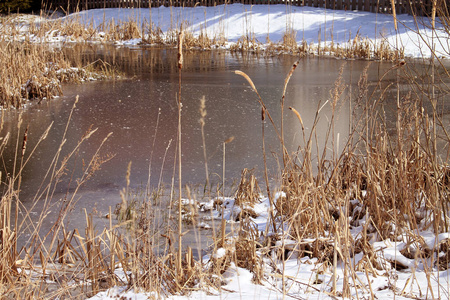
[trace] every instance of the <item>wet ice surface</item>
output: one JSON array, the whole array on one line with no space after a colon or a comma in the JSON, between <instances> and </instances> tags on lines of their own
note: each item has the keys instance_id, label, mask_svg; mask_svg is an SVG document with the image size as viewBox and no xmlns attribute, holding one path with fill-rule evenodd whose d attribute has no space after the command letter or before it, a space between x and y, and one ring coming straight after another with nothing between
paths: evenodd
<instances>
[{"instance_id":1,"label":"wet ice surface","mask_svg":"<svg viewBox=\"0 0 450 300\"><path fill-rule=\"evenodd\" d=\"M99 228L110 222L102 218L120 202L119 191L126 187L127 166L131 162L130 188L140 191L170 185L174 173L176 186L178 176L174 169L174 160L176 152L178 75L176 64L176 51L168 49L142 48L103 48L74 49L74 59L84 63L96 56L115 65L125 73L127 79L64 85L64 97L31 106L23 112L23 123L19 136L23 134L24 128L29 124L28 149L32 149L47 127L54 122L46 140L42 141L24 169L20 198L25 208L30 209L34 203L32 216L39 215L45 204L45 198L50 198L52 212L44 223L43 231L49 230L61 208L73 196L76 203L67 218L71 228L84 227L86 213L94 213ZM280 102L285 78L297 57L281 56L274 58L261 58L251 55L234 55L219 51L186 53L182 78L181 99L182 105L182 184L205 185L205 174L199 111L200 99L205 95L207 112L205 130L209 172L213 186L222 183L223 163L223 142L234 135L234 140L226 146L225 178L229 186L239 176L243 168L255 169L258 180L263 183L261 112L256 95L244 78L233 73L239 69L251 77L278 128L281 121ZM307 131L311 128L316 111L328 99L342 66L344 84L356 90L357 81L368 61L348 61L310 57L301 60L287 88L284 117L285 142L290 153L302 145L301 128L296 116L286 108L292 106L300 112ZM49 180L44 177L62 142L67 123L67 130L59 161L69 154L89 130L97 129L89 139L83 142L68 162L63 175L50 195L40 194ZM280 144L273 126L266 119L265 128L265 140L270 181L276 183ZM77 184L103 140L112 133L99 150L102 157L109 155L114 157L102 165L98 171L77 190ZM343 148L348 135L350 115L348 103L339 107L335 130L340 135L335 147ZM317 131L319 144L323 144L331 113L330 105L326 104L322 109ZM13 137L17 137L17 112L12 111L5 114L4 133L10 131ZM373 63L369 69L369 80L374 81L393 65L389 63ZM14 141L5 152L6 168L11 170L14 150ZM77 94L79 98L69 124L68 119ZM383 80L387 82L393 77L385 76Z\"/></svg>"}]
</instances>

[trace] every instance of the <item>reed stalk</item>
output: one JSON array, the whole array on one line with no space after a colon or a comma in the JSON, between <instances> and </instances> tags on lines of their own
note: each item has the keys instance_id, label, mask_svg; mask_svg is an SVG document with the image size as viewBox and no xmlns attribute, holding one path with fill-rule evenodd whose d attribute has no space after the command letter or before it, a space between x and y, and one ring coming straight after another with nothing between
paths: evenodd
<instances>
[{"instance_id":1,"label":"reed stalk","mask_svg":"<svg viewBox=\"0 0 450 300\"><path fill-rule=\"evenodd\" d=\"M223 144L223 148L222 167L222 197L225 197L226 193L225 188L226 176L225 178L226 162L226 144L230 143L234 140L234 136L232 136L230 137L221 144Z\"/></svg>"},{"instance_id":2,"label":"reed stalk","mask_svg":"<svg viewBox=\"0 0 450 300\"><path fill-rule=\"evenodd\" d=\"M182 164L181 160L182 156L182 139L181 112L182 108L181 93L182 74L183 60L183 42L184 34L181 29L178 38L178 60L179 82L179 88L177 100L178 108L178 184L179 193L178 202L178 246L177 269L177 277L180 282L183 276L182 259L182 237L183 233L182 226L182 177L181 168Z\"/></svg>"}]
</instances>

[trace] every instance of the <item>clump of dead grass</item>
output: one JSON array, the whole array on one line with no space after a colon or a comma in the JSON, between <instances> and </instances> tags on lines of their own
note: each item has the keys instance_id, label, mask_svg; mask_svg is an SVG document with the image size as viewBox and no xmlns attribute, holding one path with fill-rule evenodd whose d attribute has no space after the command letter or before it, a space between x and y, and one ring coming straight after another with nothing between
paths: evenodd
<instances>
[{"instance_id":1,"label":"clump of dead grass","mask_svg":"<svg viewBox=\"0 0 450 300\"><path fill-rule=\"evenodd\" d=\"M107 23L103 31L106 33L106 39L110 41L127 40L138 38L142 38L143 37L141 28L136 21L131 19L123 22L117 22L113 19L108 23Z\"/></svg>"},{"instance_id":2,"label":"clump of dead grass","mask_svg":"<svg viewBox=\"0 0 450 300\"><path fill-rule=\"evenodd\" d=\"M62 95L61 84L65 82L78 82L115 76L110 65L102 64L98 70L94 68L92 64L85 67L73 67L63 52L44 46L33 44L28 42L20 43L13 43L0 43L0 63L3 67L0 71L0 105L4 107L13 107L18 108L30 100L41 101L44 99L51 99L57 96Z\"/></svg>"},{"instance_id":3,"label":"clump of dead grass","mask_svg":"<svg viewBox=\"0 0 450 300\"><path fill-rule=\"evenodd\" d=\"M260 201L261 195L261 191L255 176L253 175L254 170L243 169L241 176L241 179L235 197L235 204L240 207L248 206L252 207Z\"/></svg>"},{"instance_id":4,"label":"clump of dead grass","mask_svg":"<svg viewBox=\"0 0 450 300\"><path fill-rule=\"evenodd\" d=\"M69 68L69 64L60 52L50 51L44 47L34 45L27 43L14 44L1 44L0 49L1 54L0 58L3 68L1 69L0 96L1 105L5 107L11 106L16 107L21 107L25 100L51 98L61 94L60 83L56 76L57 69Z\"/></svg>"},{"instance_id":5,"label":"clump of dead grass","mask_svg":"<svg viewBox=\"0 0 450 300\"><path fill-rule=\"evenodd\" d=\"M347 87L340 76L325 103L319 103L313 123L305 126L301 117L301 110L291 109L298 119L300 134L303 138L303 146L295 153L283 153L283 166L281 174L281 189L284 193L274 203L275 236L271 236L265 245L273 245L278 243L277 250L282 258L292 252L316 258L335 273L338 261L343 261L345 277L343 295L349 295L348 278L354 277L355 270L350 261L355 253L364 252L362 263L370 270L385 268L379 262L376 252L368 242L385 240L400 241L406 237L416 251L411 252L409 246L399 250L405 255L417 259L435 261L440 268L448 267L448 260L445 254L438 254L440 247L446 253L446 243L436 244L433 249L426 245L420 235L421 230L432 230L436 236L449 230L448 219L449 208L448 187L448 151L439 151L435 144L450 145L450 137L432 96L434 89L414 93L431 99L425 104L422 97L413 98L413 93L393 89L389 94L379 82L375 88L369 88L366 69L361 75L358 90L353 96L349 138L341 152L337 152L336 142L335 120L340 109L348 99ZM410 83L411 91L416 91L417 83L415 75L410 72L405 61L399 60L386 72L397 74L397 86ZM328 104L331 108L327 131L319 133L327 138L324 144L317 143L317 126L321 109ZM259 98L264 113L271 117L249 77L237 72L246 78ZM449 93L444 82L436 83L435 88L448 97ZM400 260L387 259L396 270L406 268ZM395 111L386 112L387 101L398 101ZM350 228L363 227L362 233L354 237L350 233ZM396 120L396 128L387 128L388 118ZM359 55L368 55L367 50L355 48ZM338 291L334 280L332 289L333 295ZM286 240L295 241L294 246L285 244ZM279 143L283 146L282 130ZM439 256L443 257L442 264Z\"/></svg>"}]
</instances>

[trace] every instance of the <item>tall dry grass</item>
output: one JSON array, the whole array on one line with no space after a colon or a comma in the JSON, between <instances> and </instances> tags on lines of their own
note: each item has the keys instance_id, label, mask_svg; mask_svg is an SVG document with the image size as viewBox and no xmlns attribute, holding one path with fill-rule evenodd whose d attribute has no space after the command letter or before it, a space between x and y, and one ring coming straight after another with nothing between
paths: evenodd
<instances>
[{"instance_id":1,"label":"tall dry grass","mask_svg":"<svg viewBox=\"0 0 450 300\"><path fill-rule=\"evenodd\" d=\"M0 38L5 40L28 39L32 36L33 41L42 43L58 41L65 42L77 42L82 43L91 41L109 43L134 39L141 39L140 44L147 45L155 45L176 46L179 32L184 30L185 40L185 49L202 49L207 50L225 47L228 42L224 35L223 28L215 34L208 34L205 29L207 24L207 19L203 23L199 34L195 35L187 29L190 21L186 21L179 24L173 24L173 15L170 21L171 27L165 32L152 22L152 18L142 20L137 16L124 21L112 19L108 21L104 19L100 24L94 24L94 20L83 20L77 16L67 16L63 18L55 18L41 14L40 19L33 21L28 25L20 23L20 18L9 17L0 19ZM375 44L363 37L357 32L355 36L350 38L343 46L334 42L333 36L322 44L320 31L317 44L308 44L304 39L297 43L297 33L293 28L294 22L290 16L286 16L286 29L280 41L260 41L255 38L255 33L251 30L252 24L251 13L244 11L245 16L243 34L235 43L229 43L230 51L251 52L270 56L287 53L297 55L307 54L331 56L341 58L358 58L394 61L398 57L403 58L402 48L393 49L386 40ZM24 26L28 27L29 36L20 32ZM223 19L219 19L220 27L224 27ZM290 3L286 10L290 10Z\"/></svg>"},{"instance_id":2,"label":"tall dry grass","mask_svg":"<svg viewBox=\"0 0 450 300\"><path fill-rule=\"evenodd\" d=\"M29 43L0 43L0 63L3 66L0 71L0 89L1 105L5 107L12 106L17 108L22 106L25 100L51 98L61 94L61 81L65 80L64 75L60 70L69 68L69 64L60 52L51 51L44 47L33 45Z\"/></svg>"},{"instance_id":3,"label":"tall dry grass","mask_svg":"<svg viewBox=\"0 0 450 300\"><path fill-rule=\"evenodd\" d=\"M104 64L98 68L92 65L82 66L73 66L72 64L63 52L44 45L38 45L27 42L5 42L0 44L0 63L2 67L0 70L0 105L5 108L10 107L20 108L28 101L32 100L40 102L44 99L51 99L62 94L61 85L66 82L78 82L109 77L114 77L115 73L111 66Z\"/></svg>"},{"instance_id":4,"label":"tall dry grass","mask_svg":"<svg viewBox=\"0 0 450 300\"><path fill-rule=\"evenodd\" d=\"M53 195L68 166L77 154L79 149L95 134L96 129L86 132L75 147L62 157L61 152L64 147L66 136L64 135L51 163L43 173L41 178L42 182L39 189L36 193L31 207L27 209L22 203L22 199L20 195L22 174L33 157L34 153L41 142L48 138L52 133L50 125L41 135L34 148L29 148L27 138L28 127L22 136L18 136L16 145L8 145L8 135L2 139L2 152L7 147L15 147L16 154L12 170L3 170L2 175L1 215L0 228L0 271L1 291L2 298L10 298L21 299L32 298L36 299L52 297L76 297L85 290L80 283L84 280L89 280L99 279L97 269L104 268L103 252L98 241L100 237L94 234L92 220L87 216L86 238L82 237L77 229L71 232L66 232L66 220L78 200L77 193L82 186L100 169L101 165L112 158L100 153L102 147L109 137L109 135L99 142L98 149L91 158L87 160L84 171L73 185L73 193L67 194L65 200L59 207L59 212L56 219L48 232L44 232L43 225L51 211L55 209ZM35 216L31 213L38 203L42 209ZM23 122L20 118L17 126L19 132L23 132ZM54 281L59 288L50 288L47 280ZM75 281L72 287L65 288L68 282ZM66 125L69 126L72 113L70 114ZM110 270L115 269L115 265L109 266ZM83 268L83 276L78 277ZM75 108L77 101L75 101L72 112Z\"/></svg>"},{"instance_id":5,"label":"tall dry grass","mask_svg":"<svg viewBox=\"0 0 450 300\"><path fill-rule=\"evenodd\" d=\"M307 256L316 258L336 275L338 261L343 262L345 279L343 290L337 291L336 276L333 280L331 294L350 297L350 288L357 285L357 271L364 269L376 276L376 269L385 270L378 262L377 254L370 243L389 239L394 242L408 240L401 250L402 255L423 262L427 273L435 269L449 269L448 250L444 256L440 253L448 241L438 242L430 248L420 234L423 230L432 230L436 236L449 230L448 218L450 181L449 152L450 137L444 119L449 109L438 110L432 89L422 89L431 84L428 73L424 82L418 83L416 74L411 72L414 68L401 59L387 72L401 75L401 84L408 86L407 92L399 91L400 84L386 87L380 81L375 88L369 87L367 72L362 72L354 99L349 138L342 150L338 150L339 135L335 130L335 121L344 102L349 101L347 86L340 77L325 103L319 103L314 121L304 126L301 115L301 108L290 108L298 119L300 134L303 138L303 145L298 152L292 153L283 152L283 168L281 172L281 189L285 195L275 201L274 222L267 221L277 227L265 238L266 252L277 251L282 259L294 253L300 257ZM328 115L329 125L326 132L318 132L317 126L323 106L330 106L332 113ZM433 81L434 89L440 89L441 101L448 101L449 91L444 92L448 78L442 82ZM245 74L239 73L244 76L253 88L266 116L270 115L252 82ZM352 259L356 253L363 253L362 265L355 268ZM395 269L400 270L405 267L400 260L394 259L390 261ZM350 234L350 229L362 226L363 231L356 236ZM326 135L326 143L318 143L317 135ZM296 245L285 245L285 240L296 241ZM237 192L236 201L242 202L241 192ZM397 126L388 126L394 119ZM249 203L253 201L250 193L247 199ZM283 140L281 136L280 141L283 150Z\"/></svg>"}]
</instances>

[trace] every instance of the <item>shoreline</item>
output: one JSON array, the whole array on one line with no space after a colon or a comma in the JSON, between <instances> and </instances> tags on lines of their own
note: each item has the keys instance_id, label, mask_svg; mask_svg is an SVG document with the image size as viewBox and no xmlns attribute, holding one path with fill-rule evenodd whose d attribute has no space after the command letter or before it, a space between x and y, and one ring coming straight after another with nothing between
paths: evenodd
<instances>
[{"instance_id":1,"label":"shoreline","mask_svg":"<svg viewBox=\"0 0 450 300\"><path fill-rule=\"evenodd\" d=\"M163 7L148 9L95 9L72 14L63 17L48 19L42 16L21 16L19 26L14 29L18 34L15 38L22 41L29 40L36 43L104 42L133 46L143 43L176 46L178 33L181 28L185 33L185 49L192 47L202 49L215 48L244 51L251 50L278 53L314 53L329 52L338 57L353 57L392 60L392 56L383 52L396 53L397 58L410 57L430 57L431 53L426 51L426 43L430 44L434 34L436 57L449 57L450 53L441 47L439 41L445 39L441 32L441 27L437 27L434 33L425 25L426 18L419 18L417 24L414 16L404 15L397 15L398 31L394 30L394 21L393 16L375 13L336 11L316 8L279 5L262 5L254 6L238 4L231 4L214 7L182 8L176 7L169 8ZM4 26L12 28L16 21L12 18Z\"/></svg>"}]
</instances>

